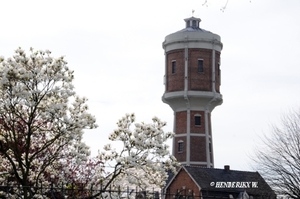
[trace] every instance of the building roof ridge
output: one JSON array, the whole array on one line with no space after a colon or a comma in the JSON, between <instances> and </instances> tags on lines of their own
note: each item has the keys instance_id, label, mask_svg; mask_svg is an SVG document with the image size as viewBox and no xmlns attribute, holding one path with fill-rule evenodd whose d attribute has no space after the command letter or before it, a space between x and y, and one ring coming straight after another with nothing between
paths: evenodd
<instances>
[{"instance_id":1,"label":"building roof ridge","mask_svg":"<svg viewBox=\"0 0 300 199\"><path fill-rule=\"evenodd\" d=\"M247 171L243 170L231 169L227 170L224 168L212 168L200 166L194 165L183 165L183 167L190 168L198 168L203 169L214 170L225 171L229 171L229 172L231 171L236 172L251 173L256 173L260 174L259 173L258 171Z\"/></svg>"}]
</instances>

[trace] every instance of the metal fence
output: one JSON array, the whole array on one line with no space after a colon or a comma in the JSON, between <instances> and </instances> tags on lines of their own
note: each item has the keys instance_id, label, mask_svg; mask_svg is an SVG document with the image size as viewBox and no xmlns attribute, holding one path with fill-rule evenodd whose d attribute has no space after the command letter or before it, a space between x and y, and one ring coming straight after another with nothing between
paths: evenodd
<instances>
[{"instance_id":1,"label":"metal fence","mask_svg":"<svg viewBox=\"0 0 300 199\"><path fill-rule=\"evenodd\" d=\"M153 190L141 190L137 188L133 189L128 187L124 189L119 188L115 189L110 188L109 190L97 189L92 187L88 189L83 187L74 186L72 184L66 185L56 186L52 185L48 187L38 186L40 187L32 186L28 187L17 185L0 185L0 199L18 199L29 198L36 199L34 198L41 199L95 199L99 198L108 199L116 199L114 198L123 199L158 199L162 198L161 192Z\"/></svg>"}]
</instances>

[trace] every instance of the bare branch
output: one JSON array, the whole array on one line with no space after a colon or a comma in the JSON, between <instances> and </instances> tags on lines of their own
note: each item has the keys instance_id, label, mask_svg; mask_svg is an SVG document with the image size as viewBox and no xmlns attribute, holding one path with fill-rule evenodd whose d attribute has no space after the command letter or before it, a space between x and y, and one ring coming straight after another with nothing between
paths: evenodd
<instances>
[{"instance_id":1,"label":"bare branch","mask_svg":"<svg viewBox=\"0 0 300 199\"><path fill-rule=\"evenodd\" d=\"M263 146L260 146L258 150L257 150L253 159L257 164L257 168L260 172L270 184L279 195L287 195L292 198L300 198L300 175L299 177L300 169L300 110L296 111L293 111L287 115L285 115L282 119L281 125L273 126L270 134L266 135L262 138Z\"/></svg>"}]
</instances>

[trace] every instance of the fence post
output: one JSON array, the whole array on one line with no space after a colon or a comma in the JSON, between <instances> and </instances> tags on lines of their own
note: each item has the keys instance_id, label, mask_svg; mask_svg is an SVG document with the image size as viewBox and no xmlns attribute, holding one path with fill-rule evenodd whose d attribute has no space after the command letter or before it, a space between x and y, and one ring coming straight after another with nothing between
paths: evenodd
<instances>
[{"instance_id":1,"label":"fence post","mask_svg":"<svg viewBox=\"0 0 300 199\"><path fill-rule=\"evenodd\" d=\"M6 191L6 195L8 195L9 187L9 182L7 177L7 182Z\"/></svg>"},{"instance_id":2,"label":"fence post","mask_svg":"<svg viewBox=\"0 0 300 199\"><path fill-rule=\"evenodd\" d=\"M155 197L154 187L152 188L153 190L153 199L157 199Z\"/></svg>"},{"instance_id":3,"label":"fence post","mask_svg":"<svg viewBox=\"0 0 300 199\"><path fill-rule=\"evenodd\" d=\"M71 188L71 197L74 197L74 183L72 181Z\"/></svg>"},{"instance_id":4,"label":"fence post","mask_svg":"<svg viewBox=\"0 0 300 199\"><path fill-rule=\"evenodd\" d=\"M64 185L62 181L62 188L61 189L63 198L65 198L64 189Z\"/></svg>"},{"instance_id":5,"label":"fence post","mask_svg":"<svg viewBox=\"0 0 300 199\"><path fill-rule=\"evenodd\" d=\"M52 194L49 194L53 196L54 195L53 190L53 182L51 182L51 187L50 185L51 189L50 193Z\"/></svg>"},{"instance_id":6,"label":"fence post","mask_svg":"<svg viewBox=\"0 0 300 199\"><path fill-rule=\"evenodd\" d=\"M41 186L41 196L43 192L43 184L40 180ZM37 188L38 190L38 187Z\"/></svg>"},{"instance_id":7,"label":"fence post","mask_svg":"<svg viewBox=\"0 0 300 199\"><path fill-rule=\"evenodd\" d=\"M129 199L129 186L127 186L127 199Z\"/></svg>"},{"instance_id":8,"label":"fence post","mask_svg":"<svg viewBox=\"0 0 300 199\"><path fill-rule=\"evenodd\" d=\"M91 197L93 194L93 184L91 184L90 195Z\"/></svg>"}]
</instances>

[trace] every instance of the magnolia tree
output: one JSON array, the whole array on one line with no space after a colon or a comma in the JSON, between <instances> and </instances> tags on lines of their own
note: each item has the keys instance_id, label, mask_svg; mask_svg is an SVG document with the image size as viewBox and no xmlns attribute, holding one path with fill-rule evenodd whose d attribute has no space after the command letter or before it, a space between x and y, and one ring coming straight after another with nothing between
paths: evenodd
<instances>
[{"instance_id":1,"label":"magnolia tree","mask_svg":"<svg viewBox=\"0 0 300 199\"><path fill-rule=\"evenodd\" d=\"M0 56L0 158L1 162L0 167L0 183L18 183L22 188L22 198L32 198L39 191L27 188L30 186L46 186L54 182L67 181L61 177L60 173L69 173L69 168L62 166L70 161L79 164L86 161L89 154L88 147L82 142L83 128L96 128L95 118L87 112L87 107L86 103L87 99L76 96L72 82L74 78L73 73L67 66L67 63L63 57L53 58L50 51L35 51L31 48L28 56L21 48L18 48L12 58L5 59Z\"/></svg>"},{"instance_id":2,"label":"magnolia tree","mask_svg":"<svg viewBox=\"0 0 300 199\"><path fill-rule=\"evenodd\" d=\"M108 193L107 190L117 189L120 187L126 187L130 185L132 189L137 187L142 190L151 189L161 189L165 184L167 177L167 171L172 171L174 172L179 165L175 158L169 153L169 148L166 142L168 139L172 138L174 134L169 132L164 132L163 127L167 124L156 117L154 117L152 123L135 123L135 114L127 114L117 122L118 128L110 134L109 139L119 146L115 148L112 147L113 143L104 146L103 151L99 151L98 158L100 162L105 164L100 164L95 171L97 178L90 182L90 186L95 185L103 191L93 196L104 195ZM113 197L111 194L109 197Z\"/></svg>"},{"instance_id":3,"label":"magnolia tree","mask_svg":"<svg viewBox=\"0 0 300 199\"><path fill-rule=\"evenodd\" d=\"M74 187L79 187L85 189L77 195L73 193L72 195L78 198L120 198L123 192L135 189L135 193L141 191L160 191L165 184L168 177L167 173L170 171L174 172L179 165L175 158L169 152L169 148L165 141L172 138L174 134L169 132L164 132L163 127L167 124L154 116L152 123L135 123L135 114L127 114L117 122L118 128L112 132L109 136L110 143L104 146L97 157L89 159L78 164L74 162L74 158L69 158L64 161L64 169L61 170L61 174L64 178L69 180L68 183ZM125 197L134 197L134 194L126 193Z\"/></svg>"},{"instance_id":4,"label":"magnolia tree","mask_svg":"<svg viewBox=\"0 0 300 199\"><path fill-rule=\"evenodd\" d=\"M86 99L76 96L72 82L74 78L72 73L63 57L53 58L50 51L35 51L31 48L29 56L20 48L15 51L13 58L4 59L0 56L0 184L11 188L0 189L0 197L5 196L11 198L46 198L49 193L49 187L60 187L64 189L72 188L72 198L104 198L109 192L111 197L118 197L116 192L111 191L129 186L138 187L143 190L150 188L159 188L163 187L167 178L167 171L174 171L178 164L174 157L170 155L166 141L172 137L173 133L165 133L162 128L167 124L155 117L152 124L136 123L134 114L128 114L117 122L118 128L108 138L118 144L118 150L112 147L113 144L107 144L97 157L90 157L89 147L82 142L83 130L87 128L96 128L95 118L87 112ZM60 198L59 192L55 198ZM74 192L77 187L78 193Z\"/></svg>"}]
</instances>

